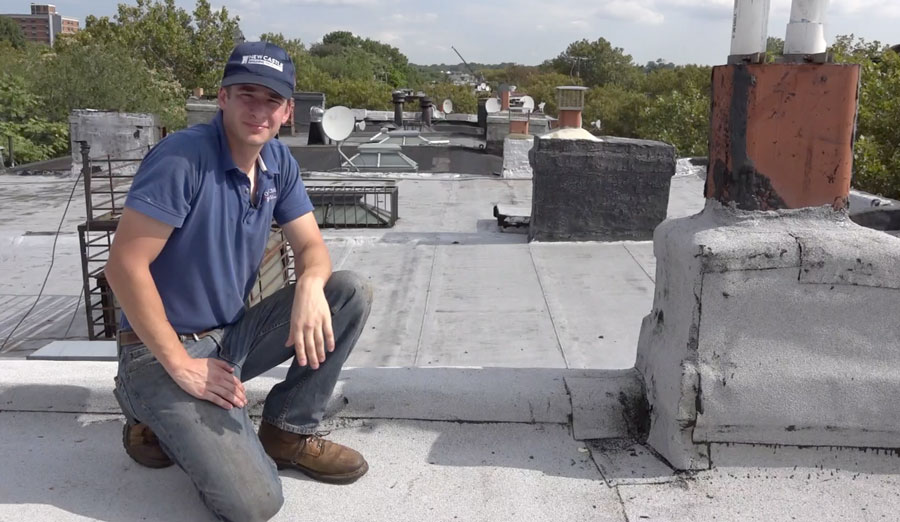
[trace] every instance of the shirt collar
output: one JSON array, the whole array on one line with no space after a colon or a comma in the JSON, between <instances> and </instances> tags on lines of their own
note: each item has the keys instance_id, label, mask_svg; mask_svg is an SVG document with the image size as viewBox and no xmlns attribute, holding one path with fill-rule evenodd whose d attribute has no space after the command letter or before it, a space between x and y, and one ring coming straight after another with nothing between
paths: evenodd
<instances>
[{"instance_id":1,"label":"shirt collar","mask_svg":"<svg viewBox=\"0 0 900 522\"><path fill-rule=\"evenodd\" d=\"M219 162L227 172L235 171L240 172L233 159L224 129L223 116L222 111L218 110L212 123L216 131L219 147ZM262 147L258 160L258 164L262 173L270 177L278 173L278 163L275 159L273 152L273 147L271 140Z\"/></svg>"}]
</instances>

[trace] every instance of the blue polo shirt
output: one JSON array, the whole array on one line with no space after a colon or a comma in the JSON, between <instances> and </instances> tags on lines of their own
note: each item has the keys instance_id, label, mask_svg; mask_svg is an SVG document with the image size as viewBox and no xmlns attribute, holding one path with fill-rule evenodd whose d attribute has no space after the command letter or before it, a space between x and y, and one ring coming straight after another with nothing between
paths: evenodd
<instances>
[{"instance_id":1,"label":"blue polo shirt","mask_svg":"<svg viewBox=\"0 0 900 522\"><path fill-rule=\"evenodd\" d=\"M247 298L258 273L273 220L281 226L313 210L299 173L298 164L284 144L272 139L262 147L257 169L256 205L251 204L249 177L235 165L225 136L221 112L208 124L202 124L171 134L159 142L143 159L126 199L125 206L169 225L175 228L159 255L149 267L162 299L168 320L177 333L195 333L235 322L243 315ZM122 325L128 329L127 319L123 312Z\"/></svg>"}]
</instances>

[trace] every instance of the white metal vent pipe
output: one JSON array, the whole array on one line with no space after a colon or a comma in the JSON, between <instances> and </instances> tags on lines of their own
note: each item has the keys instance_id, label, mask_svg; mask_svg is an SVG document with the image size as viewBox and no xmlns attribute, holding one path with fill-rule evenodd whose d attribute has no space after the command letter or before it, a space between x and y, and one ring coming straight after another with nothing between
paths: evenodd
<instances>
[{"instance_id":1,"label":"white metal vent pipe","mask_svg":"<svg viewBox=\"0 0 900 522\"><path fill-rule=\"evenodd\" d=\"M785 54L807 55L824 53L828 49L824 34L824 25L826 13L830 0L793 0L789 24L787 26L784 50Z\"/></svg>"},{"instance_id":2,"label":"white metal vent pipe","mask_svg":"<svg viewBox=\"0 0 900 522\"><path fill-rule=\"evenodd\" d=\"M770 0L735 0L731 48L731 55L750 55L766 52L767 33L770 5Z\"/></svg>"}]
</instances>

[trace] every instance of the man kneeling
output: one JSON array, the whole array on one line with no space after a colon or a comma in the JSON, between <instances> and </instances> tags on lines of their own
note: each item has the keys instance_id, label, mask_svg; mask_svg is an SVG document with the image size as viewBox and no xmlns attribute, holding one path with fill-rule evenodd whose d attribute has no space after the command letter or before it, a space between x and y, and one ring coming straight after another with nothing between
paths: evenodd
<instances>
[{"instance_id":1,"label":"man kneeling","mask_svg":"<svg viewBox=\"0 0 900 522\"><path fill-rule=\"evenodd\" d=\"M277 469L293 468L323 482L351 483L367 472L368 464L358 452L315 435L344 363L362 331L371 306L371 289L351 272L332 273L330 257L319 230L297 164L287 147L273 138L293 112L294 67L285 50L263 41L238 45L227 62L218 96L219 111L211 123L195 126L166 137L146 155L133 181L104 272L124 312L118 338L119 364L115 393L128 420L123 433L126 452L142 465L159 468L177 463L190 477L207 506L219 519L241 521L267 520L278 512L284 500ZM263 257L273 219L281 226L295 254L297 281L249 309L244 308ZM293 357L286 379L273 387L266 399L258 436L252 426L243 383Z\"/></svg>"}]
</instances>

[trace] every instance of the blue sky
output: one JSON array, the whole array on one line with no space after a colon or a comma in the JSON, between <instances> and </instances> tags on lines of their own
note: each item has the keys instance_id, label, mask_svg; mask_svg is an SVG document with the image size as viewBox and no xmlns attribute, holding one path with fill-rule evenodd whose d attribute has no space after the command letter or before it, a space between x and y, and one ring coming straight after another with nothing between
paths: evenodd
<instances>
[{"instance_id":1,"label":"blue sky","mask_svg":"<svg viewBox=\"0 0 900 522\"><path fill-rule=\"evenodd\" d=\"M627 52L640 64L660 58L677 63L722 64L728 54L733 0L518 0L514 1L424 0L417 2L377 0L211 0L214 7L224 6L241 17L241 27L249 40L265 32L279 32L311 44L332 30L349 30L359 35L373 38L395 45L415 63L459 63L450 46L455 46L469 62L492 63L507 61L534 65L562 52L568 43L584 38L593 40L602 36ZM900 0L831 0L826 36L849 33L886 43L900 43ZM56 0L59 13L82 19L88 15L114 15L118 3L114 0ZM772 0L769 35L783 37L791 0ZM0 0L0 12L27 12L29 0ZM177 4L189 10L193 8L194 0L176 0Z\"/></svg>"}]
</instances>

